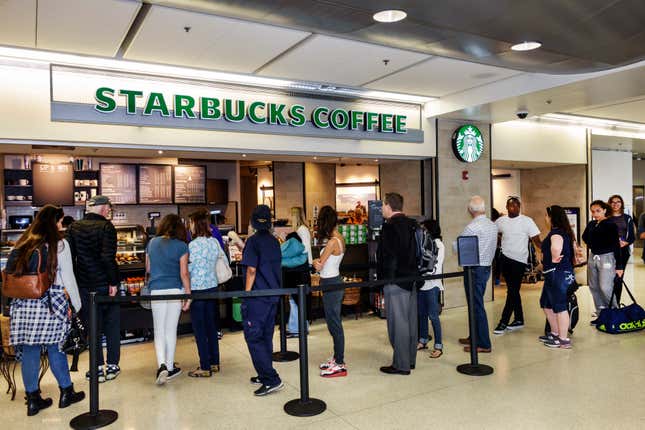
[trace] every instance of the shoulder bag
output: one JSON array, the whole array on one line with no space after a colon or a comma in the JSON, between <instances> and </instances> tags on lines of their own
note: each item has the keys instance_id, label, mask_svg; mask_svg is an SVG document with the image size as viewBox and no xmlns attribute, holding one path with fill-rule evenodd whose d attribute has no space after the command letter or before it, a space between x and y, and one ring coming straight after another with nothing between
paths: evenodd
<instances>
[{"instance_id":1,"label":"shoulder bag","mask_svg":"<svg viewBox=\"0 0 645 430\"><path fill-rule=\"evenodd\" d=\"M216 275L218 284L222 284L228 281L232 278L232 270L230 264L226 255L219 242L220 241L215 240L218 250L218 257L216 261L215 268Z\"/></svg>"},{"instance_id":2,"label":"shoulder bag","mask_svg":"<svg viewBox=\"0 0 645 430\"><path fill-rule=\"evenodd\" d=\"M43 246L35 249L30 257L29 268L26 272L20 275L15 275L15 267L18 256L18 249L12 250L8 258L6 267L2 274L2 295L6 297L21 299L38 299L44 296L51 286L51 280L47 271L46 265L47 257L47 247Z\"/></svg>"}]
</instances>

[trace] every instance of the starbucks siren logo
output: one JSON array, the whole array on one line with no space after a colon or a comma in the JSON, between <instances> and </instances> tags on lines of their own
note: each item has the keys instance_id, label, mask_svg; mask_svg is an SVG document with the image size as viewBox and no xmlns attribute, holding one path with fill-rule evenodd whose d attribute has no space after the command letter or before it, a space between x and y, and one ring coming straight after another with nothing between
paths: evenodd
<instances>
[{"instance_id":1,"label":"starbucks siren logo","mask_svg":"<svg viewBox=\"0 0 645 430\"><path fill-rule=\"evenodd\" d=\"M470 163L477 161L480 157L483 151L484 142L480 130L476 127L472 125L464 125L457 129L454 133L452 137L453 150L456 157L462 161Z\"/></svg>"}]
</instances>

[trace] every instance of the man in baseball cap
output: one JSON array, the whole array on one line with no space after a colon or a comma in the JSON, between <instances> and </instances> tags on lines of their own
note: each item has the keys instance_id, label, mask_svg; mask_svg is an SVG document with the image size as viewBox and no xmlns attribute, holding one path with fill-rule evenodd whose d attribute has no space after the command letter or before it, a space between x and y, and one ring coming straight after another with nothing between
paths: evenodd
<instances>
[{"instance_id":1,"label":"man in baseball cap","mask_svg":"<svg viewBox=\"0 0 645 430\"><path fill-rule=\"evenodd\" d=\"M91 198L87 204L87 212L84 218L71 224L68 230L68 238L73 258L76 277L82 302L82 310L81 315L87 327L90 292L94 291L101 295L115 296L120 280L118 267L116 261L117 239L116 229L109 219L111 210L111 200L106 196L98 195ZM119 364L120 356L120 310L118 305L112 304L100 304L98 308L99 334L105 334L107 342L107 365L104 366L103 350L99 343L98 353L99 375L99 382L115 379L120 372ZM89 371L85 376L89 378Z\"/></svg>"}]
</instances>

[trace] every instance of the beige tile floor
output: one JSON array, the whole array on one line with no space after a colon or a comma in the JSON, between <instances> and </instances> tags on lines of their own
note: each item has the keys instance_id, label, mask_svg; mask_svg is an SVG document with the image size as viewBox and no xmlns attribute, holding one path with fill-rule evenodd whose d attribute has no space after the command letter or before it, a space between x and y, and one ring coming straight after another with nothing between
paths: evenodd
<instances>
[{"instance_id":1,"label":"beige tile floor","mask_svg":"<svg viewBox=\"0 0 645 430\"><path fill-rule=\"evenodd\" d=\"M645 411L642 390L645 385L645 332L614 336L600 333L588 325L593 304L585 286L578 291L582 318L574 334L574 349L568 350L549 350L535 340L543 328L544 319L538 306L540 285L522 287L527 328L514 333L493 337L493 354L480 355L481 362L492 365L496 371L491 376L475 378L456 373L455 366L469 359L457 344L457 338L466 334L466 309L448 309L442 315L445 355L437 360L428 359L427 352L419 355L416 370L408 377L382 375L377 367L390 363L391 351L387 341L384 321L371 316L345 320L349 377L325 380L317 376L317 364L329 355L332 343L321 320L312 325L309 339L310 353L311 396L323 399L328 405L327 412L312 418L295 418L283 413L283 404L299 395L298 362L275 364L286 385L283 391L265 398L257 398L252 395L254 388L247 382L253 371L241 333L227 333L221 343L222 372L211 379L194 380L184 375L163 387L154 386L155 361L152 343L127 346L122 349L122 373L117 380L100 385L101 407L118 410L120 419L109 428L120 429L350 429L406 429L410 428L481 429L645 429ZM62 410L53 407L32 418L26 417L24 403L0 393L1 429L66 428L71 418L87 409L87 402ZM645 304L645 267L640 260L628 269L626 279ZM181 337L176 360L187 370L197 363L193 337ZM496 302L487 305L491 328L496 323L503 305L503 288L496 288ZM49 372L44 380L43 391L57 400L57 387ZM73 375L77 388L88 390L88 386L81 373ZM297 340L289 340L290 349L297 350Z\"/></svg>"}]
</instances>

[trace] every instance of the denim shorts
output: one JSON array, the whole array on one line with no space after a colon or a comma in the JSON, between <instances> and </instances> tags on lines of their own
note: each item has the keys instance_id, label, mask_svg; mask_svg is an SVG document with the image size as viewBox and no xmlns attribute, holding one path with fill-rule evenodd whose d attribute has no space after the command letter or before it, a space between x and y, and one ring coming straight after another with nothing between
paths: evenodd
<instances>
[{"instance_id":1,"label":"denim shorts","mask_svg":"<svg viewBox=\"0 0 645 430\"><path fill-rule=\"evenodd\" d=\"M541 308L552 309L556 314L568 310L568 304L567 291L569 286L574 282L575 278L572 272L570 271L556 269L544 273L544 284L540 300L540 304Z\"/></svg>"}]
</instances>

